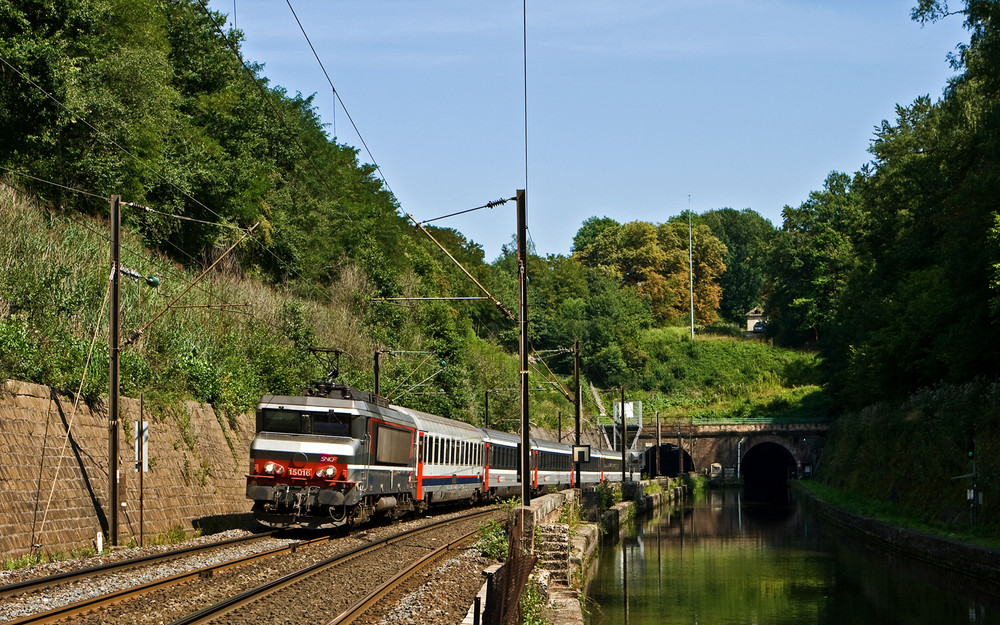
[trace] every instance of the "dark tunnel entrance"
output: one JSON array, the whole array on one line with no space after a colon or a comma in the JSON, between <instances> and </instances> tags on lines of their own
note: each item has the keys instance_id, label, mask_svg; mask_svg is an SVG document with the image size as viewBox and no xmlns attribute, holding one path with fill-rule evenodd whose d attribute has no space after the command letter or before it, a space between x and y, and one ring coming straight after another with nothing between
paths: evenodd
<instances>
[{"instance_id":1,"label":"dark tunnel entrance","mask_svg":"<svg viewBox=\"0 0 1000 625\"><path fill-rule=\"evenodd\" d=\"M744 483L745 499L752 501L781 501L787 499L787 480L795 475L796 461L790 452L779 443L765 442L754 446L744 455L741 465L741 473Z\"/></svg>"},{"instance_id":2,"label":"dark tunnel entrance","mask_svg":"<svg viewBox=\"0 0 1000 625\"><path fill-rule=\"evenodd\" d=\"M646 449L645 454L644 472L651 477L663 476L670 477L677 477L680 472L689 472L694 471L693 461L689 453L685 451L681 452L677 445L667 443L659 445L659 455L655 445ZM683 453L682 460L680 454Z\"/></svg>"}]
</instances>

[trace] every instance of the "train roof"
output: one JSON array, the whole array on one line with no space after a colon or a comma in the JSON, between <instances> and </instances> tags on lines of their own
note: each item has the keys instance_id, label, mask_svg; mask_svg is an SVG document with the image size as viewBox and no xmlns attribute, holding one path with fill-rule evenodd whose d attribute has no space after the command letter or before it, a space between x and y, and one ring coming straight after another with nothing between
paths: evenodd
<instances>
[{"instance_id":1,"label":"train roof","mask_svg":"<svg viewBox=\"0 0 1000 625\"><path fill-rule=\"evenodd\" d=\"M540 450L562 453L569 455L572 451L572 446L568 444L542 439L532 438L531 441L532 446Z\"/></svg>"},{"instance_id":2,"label":"train roof","mask_svg":"<svg viewBox=\"0 0 1000 625\"><path fill-rule=\"evenodd\" d=\"M472 439L482 441L482 429L464 422L450 419L400 406L392 406L393 409L410 418L418 430L439 434L459 439Z\"/></svg>"},{"instance_id":3,"label":"train roof","mask_svg":"<svg viewBox=\"0 0 1000 625\"><path fill-rule=\"evenodd\" d=\"M517 446L521 441L521 435L489 429L483 431L486 433L486 440L492 444L498 444L506 446Z\"/></svg>"},{"instance_id":4,"label":"train roof","mask_svg":"<svg viewBox=\"0 0 1000 625\"><path fill-rule=\"evenodd\" d=\"M276 406L286 408L321 409L337 409L348 410L352 408L357 408L357 404L366 402L353 399L332 398L317 396L297 396L263 395L258 404L258 408L269 406Z\"/></svg>"}]
</instances>

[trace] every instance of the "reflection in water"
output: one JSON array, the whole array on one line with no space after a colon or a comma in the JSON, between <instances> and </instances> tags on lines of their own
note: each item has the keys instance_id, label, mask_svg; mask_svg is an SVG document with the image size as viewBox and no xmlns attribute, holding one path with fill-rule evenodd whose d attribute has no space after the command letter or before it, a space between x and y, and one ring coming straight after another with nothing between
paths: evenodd
<instances>
[{"instance_id":1,"label":"reflection in water","mask_svg":"<svg viewBox=\"0 0 1000 625\"><path fill-rule=\"evenodd\" d=\"M662 509L649 519L636 522L636 529L620 542L604 544L596 575L588 588L593 625L630 623L725 625L730 624L820 624L839 625L1000 624L1000 599L995 588L975 592L968 581L901 557L892 557L855 543L818 523L794 501L777 504L743 502L741 490L711 491L705 500L681 509Z\"/></svg>"}]
</instances>

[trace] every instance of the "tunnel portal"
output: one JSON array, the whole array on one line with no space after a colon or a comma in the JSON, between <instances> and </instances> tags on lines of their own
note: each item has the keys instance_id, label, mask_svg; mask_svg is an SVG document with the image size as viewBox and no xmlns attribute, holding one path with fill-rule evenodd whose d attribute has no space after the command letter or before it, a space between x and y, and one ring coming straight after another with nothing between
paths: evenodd
<instances>
[{"instance_id":1,"label":"tunnel portal","mask_svg":"<svg viewBox=\"0 0 1000 625\"><path fill-rule=\"evenodd\" d=\"M644 471L651 477L662 476L677 478L679 472L690 472L696 470L690 454L686 451L681 451L678 446L670 443L660 444L658 455L656 446L648 447L645 452Z\"/></svg>"},{"instance_id":2,"label":"tunnel portal","mask_svg":"<svg viewBox=\"0 0 1000 625\"><path fill-rule=\"evenodd\" d=\"M743 479L746 498L752 500L772 500L787 497L787 480L795 475L797 465L793 456L784 446L773 442L765 442L756 445L747 451L742 460L741 473Z\"/></svg>"}]
</instances>

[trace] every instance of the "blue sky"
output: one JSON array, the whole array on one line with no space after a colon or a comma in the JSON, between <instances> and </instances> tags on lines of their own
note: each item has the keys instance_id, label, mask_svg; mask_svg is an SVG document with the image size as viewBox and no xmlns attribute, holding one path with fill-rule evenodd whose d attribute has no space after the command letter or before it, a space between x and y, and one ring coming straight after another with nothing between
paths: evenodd
<instances>
[{"instance_id":1,"label":"blue sky","mask_svg":"<svg viewBox=\"0 0 1000 625\"><path fill-rule=\"evenodd\" d=\"M866 151L876 125L922 94L937 99L952 74L945 56L968 37L958 16L922 27L908 18L915 0L535 0L527 3L527 81L524 73L523 4L511 1L405 0L290 0L345 105L402 208L421 220L477 206L526 188L529 232L538 254L568 254L581 223L592 215L660 223L689 207L698 212L721 207L751 208L780 226L782 206L801 204L832 170L854 172L871 158ZM244 56L265 65L264 75L291 93L314 94L317 110L339 142L362 147L342 107L334 108L332 91L285 1L215 0L210 6L231 16L245 35ZM515 232L513 204L436 223L456 229L483 246L489 262ZM525 99L527 103L527 159L525 155ZM371 162L363 147L359 159Z\"/></svg>"}]
</instances>

